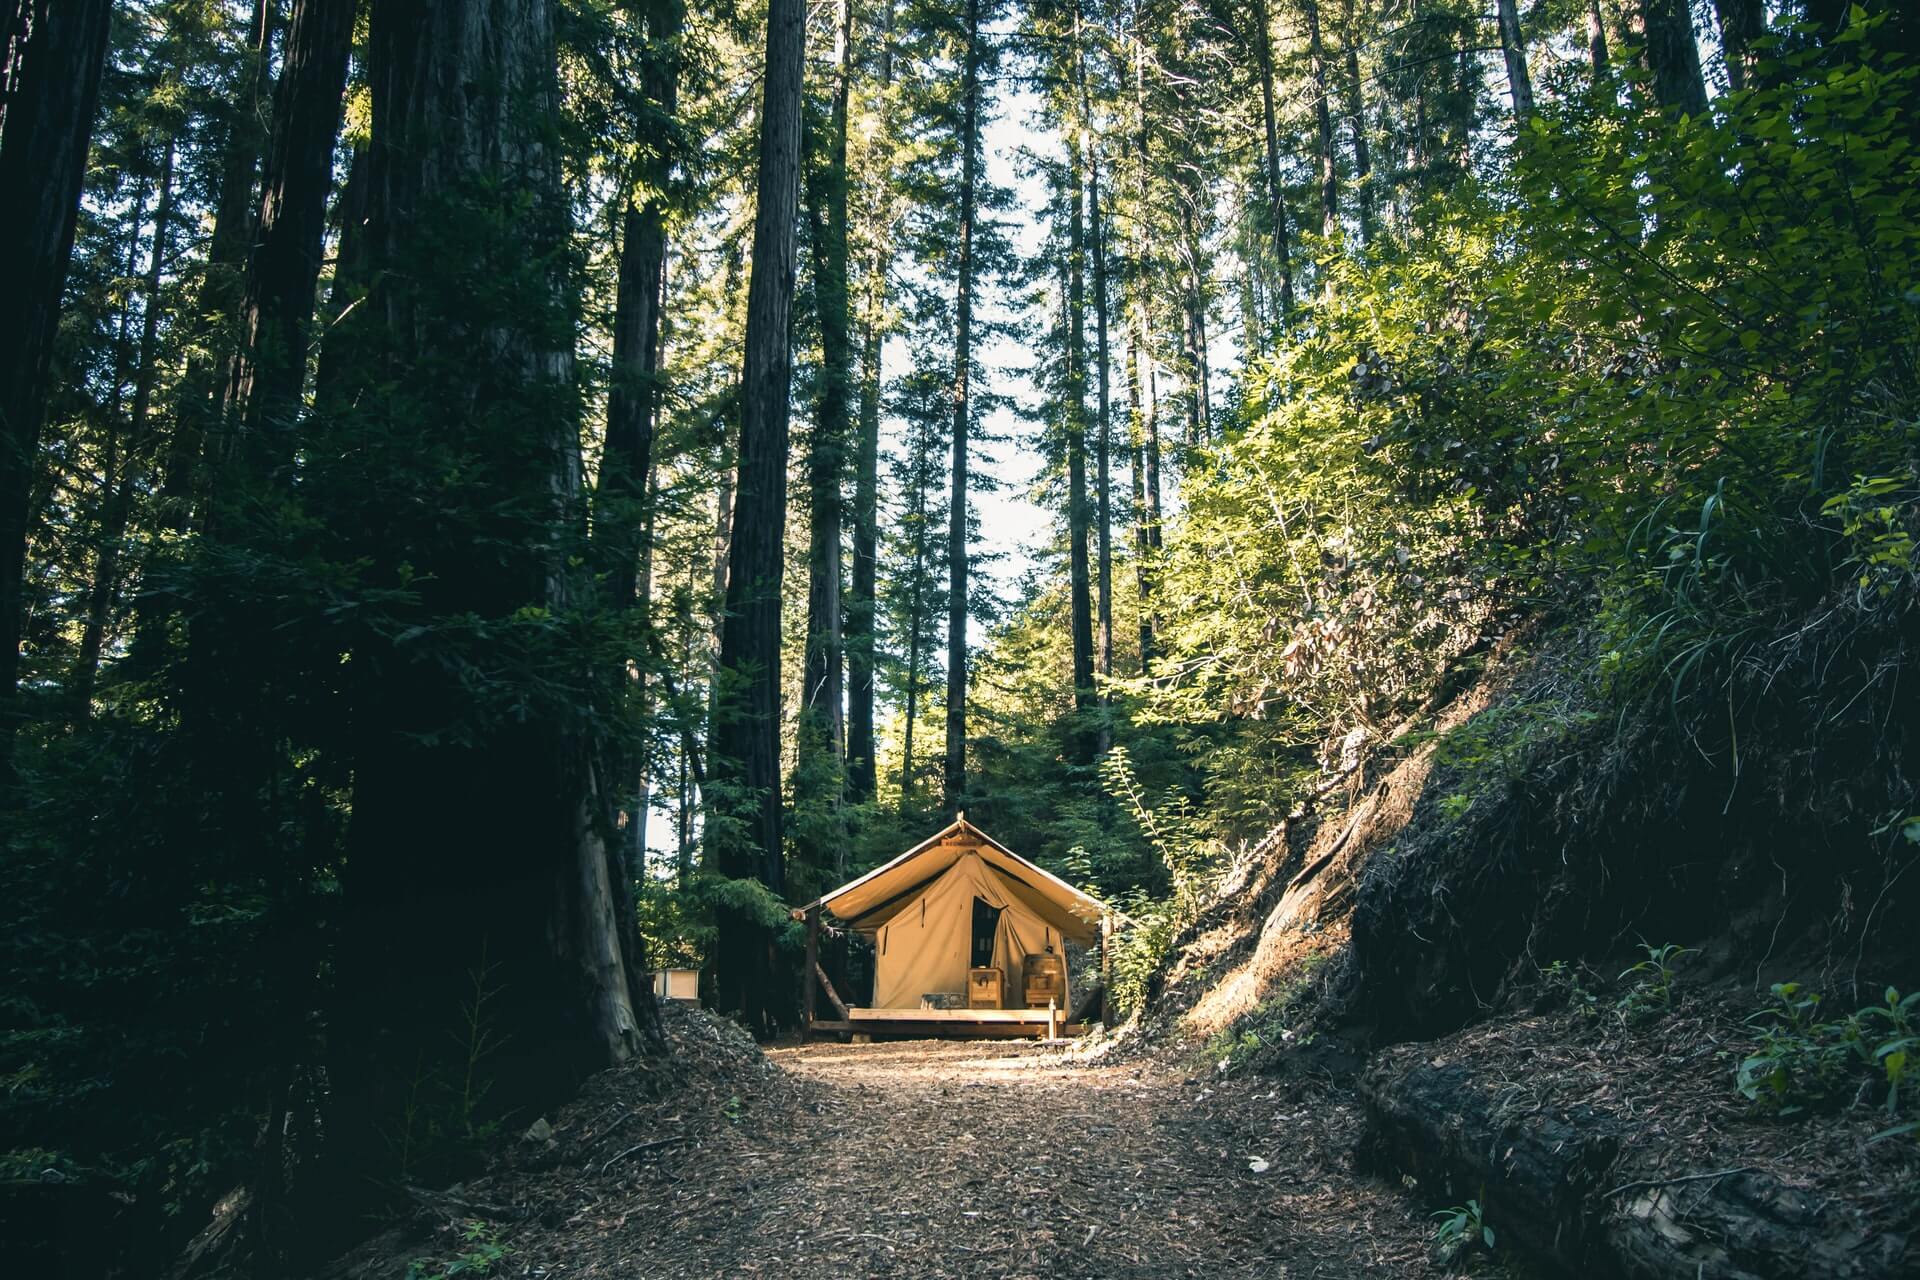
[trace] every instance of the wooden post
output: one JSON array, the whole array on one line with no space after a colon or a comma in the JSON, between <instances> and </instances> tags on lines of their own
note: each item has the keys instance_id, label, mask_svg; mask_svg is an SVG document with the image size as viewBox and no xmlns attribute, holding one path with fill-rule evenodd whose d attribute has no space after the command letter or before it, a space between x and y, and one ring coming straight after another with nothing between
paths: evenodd
<instances>
[{"instance_id":1,"label":"wooden post","mask_svg":"<svg viewBox=\"0 0 1920 1280\"><path fill-rule=\"evenodd\" d=\"M820 924L820 907L816 905L809 908L806 913L807 932L806 945L806 962L803 971L803 1039L809 1035L814 1021L816 982L816 972L818 968L818 940Z\"/></svg>"},{"instance_id":2,"label":"wooden post","mask_svg":"<svg viewBox=\"0 0 1920 1280\"><path fill-rule=\"evenodd\" d=\"M1111 1025L1111 992L1112 988L1110 946L1110 937L1112 929L1111 913L1102 910L1100 936L1100 968L1102 984L1100 1018L1104 1025Z\"/></svg>"}]
</instances>

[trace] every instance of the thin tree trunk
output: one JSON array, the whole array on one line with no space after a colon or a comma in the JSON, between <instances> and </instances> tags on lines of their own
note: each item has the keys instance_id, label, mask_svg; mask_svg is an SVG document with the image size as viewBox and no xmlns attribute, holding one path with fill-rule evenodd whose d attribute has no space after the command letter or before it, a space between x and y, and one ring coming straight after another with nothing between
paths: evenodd
<instances>
[{"instance_id":1,"label":"thin tree trunk","mask_svg":"<svg viewBox=\"0 0 1920 1280\"><path fill-rule=\"evenodd\" d=\"M73 243L112 11L110 0L28 0L28 30L16 33L7 54L14 90L0 117L0 227L8 228L8 250L0 260L0 388L0 632L0 789L11 784L30 492L37 465L59 309Z\"/></svg>"},{"instance_id":2,"label":"thin tree trunk","mask_svg":"<svg viewBox=\"0 0 1920 1280\"><path fill-rule=\"evenodd\" d=\"M1280 156L1275 95L1275 75L1270 16L1267 0L1253 0L1254 45L1261 83L1264 133L1264 155L1270 214L1279 279L1281 329L1290 327L1295 303L1288 224L1280 166ZM1136 92L1141 94L1141 148L1143 165L1145 153L1145 114L1143 90L1139 88L1143 72L1136 62Z\"/></svg>"},{"instance_id":3,"label":"thin tree trunk","mask_svg":"<svg viewBox=\"0 0 1920 1280\"><path fill-rule=\"evenodd\" d=\"M718 871L733 878L756 878L777 896L785 890L780 758L780 606L783 576L791 373L790 322L796 268L805 0L771 0L768 13L765 85L759 144L757 201L744 347L736 509L729 555L727 602L721 647L722 708L714 728L709 773L733 784L728 827L714 843ZM764 1035L786 1019L787 994L776 976L769 929L741 910L718 910L715 964L720 1009L742 1014L750 1028Z\"/></svg>"},{"instance_id":4,"label":"thin tree trunk","mask_svg":"<svg viewBox=\"0 0 1920 1280\"><path fill-rule=\"evenodd\" d=\"M621 661L609 675L620 687L632 682L641 720L645 720L647 654L651 627L651 551L652 494L667 250L665 196L673 161L664 141L655 141L642 155L636 181L645 198L622 204L621 249L616 278L612 378L595 506L593 538L603 588L611 604L629 615L636 640L635 662ZM652 0L643 11L647 49L641 73L641 91L662 121L671 120L676 112L684 5L680 0ZM616 752L613 775L634 792L624 842L628 877L636 881L644 875L648 786L644 729L634 750Z\"/></svg>"},{"instance_id":5,"label":"thin tree trunk","mask_svg":"<svg viewBox=\"0 0 1920 1280\"><path fill-rule=\"evenodd\" d=\"M1376 215L1375 211L1371 157L1365 119L1363 88L1358 57L1359 34L1356 27L1353 0L1345 0L1342 37L1346 73L1344 82L1345 110L1349 125L1355 164L1355 188L1358 200L1359 224L1363 245L1371 245L1374 236Z\"/></svg>"},{"instance_id":6,"label":"thin tree trunk","mask_svg":"<svg viewBox=\"0 0 1920 1280\"><path fill-rule=\"evenodd\" d=\"M799 743L801 776L811 779L831 777L835 794L825 799L837 808L841 795L840 767L845 755L842 549L845 519L844 484L850 423L853 356L849 298L847 136L852 50L852 0L837 0L833 92L823 159L816 161L808 181L816 306L822 351L815 428L810 442L808 472L810 502L808 611ZM844 858L845 841L835 840L836 855Z\"/></svg>"},{"instance_id":7,"label":"thin tree trunk","mask_svg":"<svg viewBox=\"0 0 1920 1280\"><path fill-rule=\"evenodd\" d=\"M242 344L230 382L236 423L249 443L249 478L263 480L289 466L306 373L310 330L325 235L326 202L332 187L333 153L340 123L347 67L357 5L355 0L296 0L274 102L274 124L263 173L263 191L241 316Z\"/></svg>"},{"instance_id":8,"label":"thin tree trunk","mask_svg":"<svg viewBox=\"0 0 1920 1280\"><path fill-rule=\"evenodd\" d=\"M1696 116L1705 115L1707 98L1692 25L1691 10L1688 0L1639 0L1639 12L1643 26L1646 58L1652 75L1655 99L1665 112Z\"/></svg>"},{"instance_id":9,"label":"thin tree trunk","mask_svg":"<svg viewBox=\"0 0 1920 1280\"><path fill-rule=\"evenodd\" d=\"M848 690L847 733L847 795L855 804L870 801L876 794L874 711L875 705L875 616L877 584L879 431L887 272L884 232L876 236L872 261L868 264L862 338L861 384L855 464L851 583L846 604L846 655ZM892 82L893 1L885 0L882 11L879 76L883 103ZM882 192L888 190L893 175L884 169L873 179Z\"/></svg>"},{"instance_id":10,"label":"thin tree trunk","mask_svg":"<svg viewBox=\"0 0 1920 1280\"><path fill-rule=\"evenodd\" d=\"M1713 0L1720 31L1724 64L1730 88L1736 92L1747 88L1758 60L1756 42L1766 34L1766 16L1764 0Z\"/></svg>"},{"instance_id":11,"label":"thin tree trunk","mask_svg":"<svg viewBox=\"0 0 1920 1280\"><path fill-rule=\"evenodd\" d=\"M1151 346L1143 343L1145 384L1145 393L1148 524L1150 549L1156 557L1163 547L1161 466L1162 456L1160 433L1158 427L1158 399L1155 364Z\"/></svg>"},{"instance_id":12,"label":"thin tree trunk","mask_svg":"<svg viewBox=\"0 0 1920 1280\"><path fill-rule=\"evenodd\" d=\"M1097 141L1089 141L1089 202L1095 320L1096 401L1095 444L1096 471L1097 615L1096 670L1101 677L1111 677L1113 659L1111 462L1112 442L1108 307L1109 295ZM1098 750L1102 755L1111 745L1111 724L1103 717L1099 733ZM1083 76L1083 115L1090 119Z\"/></svg>"},{"instance_id":13,"label":"thin tree trunk","mask_svg":"<svg viewBox=\"0 0 1920 1280\"><path fill-rule=\"evenodd\" d=\"M1601 0L1588 0L1587 19L1587 43L1591 69L1596 81L1604 80L1610 72L1610 63L1606 27L1601 8Z\"/></svg>"},{"instance_id":14,"label":"thin tree trunk","mask_svg":"<svg viewBox=\"0 0 1920 1280\"><path fill-rule=\"evenodd\" d=\"M193 524L195 498L202 490L208 449L224 453L225 445L215 430L227 398L228 353L239 345L236 322L245 295L247 268L259 206L254 186L265 147L266 96L272 91L266 68L273 35L274 8L264 0L255 0L248 27L248 49L234 101L223 109L220 177L202 284L194 308L187 363L175 395L174 430L162 472L157 513L164 528L182 533ZM166 599L143 611L142 628L153 641L174 602Z\"/></svg>"},{"instance_id":15,"label":"thin tree trunk","mask_svg":"<svg viewBox=\"0 0 1920 1280\"><path fill-rule=\"evenodd\" d=\"M1309 37L1310 74L1312 81L1317 135L1323 236L1330 239L1337 233L1339 223L1338 206L1338 165L1332 121L1326 64L1322 39L1318 0L1301 0Z\"/></svg>"},{"instance_id":16,"label":"thin tree trunk","mask_svg":"<svg viewBox=\"0 0 1920 1280\"><path fill-rule=\"evenodd\" d=\"M139 461L148 448L148 419L159 365L157 346L161 285L174 200L173 183L176 143L170 138L164 151L154 215L154 232L147 270L143 280L144 307L139 366L126 438L117 450L111 448L95 571L88 595L88 606L73 678L73 698L77 717L89 717L105 638L119 587L123 540L130 519Z\"/></svg>"},{"instance_id":17,"label":"thin tree trunk","mask_svg":"<svg viewBox=\"0 0 1920 1280\"><path fill-rule=\"evenodd\" d=\"M1068 518L1072 691L1075 710L1083 717L1094 705L1094 647L1091 605L1086 457L1086 381L1083 208L1085 196L1081 164L1080 123L1076 121L1069 129L1067 142L1068 240L1066 304L1067 352L1066 403L1060 418L1065 435L1068 482ZM1091 760L1093 741L1084 723L1077 723L1073 737L1081 763Z\"/></svg>"},{"instance_id":18,"label":"thin tree trunk","mask_svg":"<svg viewBox=\"0 0 1920 1280\"><path fill-rule=\"evenodd\" d=\"M910 488L907 519L912 530L912 574L909 591L908 650L903 754L899 781L900 791L899 810L903 816L909 812L915 775L914 737L918 717L926 602L924 587L927 573L928 541L927 484L930 459L929 432L921 425L916 427L910 467Z\"/></svg>"},{"instance_id":19,"label":"thin tree trunk","mask_svg":"<svg viewBox=\"0 0 1920 1280\"><path fill-rule=\"evenodd\" d=\"M846 756L847 798L856 805L873 799L876 790L874 720L875 684L874 620L877 584L878 508L878 469L882 346L881 323L884 271L877 263L869 278L862 337L862 374L856 440L851 580L846 601L847 745Z\"/></svg>"},{"instance_id":20,"label":"thin tree trunk","mask_svg":"<svg viewBox=\"0 0 1920 1280\"><path fill-rule=\"evenodd\" d=\"M1141 675L1148 671L1154 647L1149 570L1150 547L1145 492L1144 459L1144 416L1142 406L1142 381L1141 354L1138 342L1130 336L1127 342L1126 370L1129 402L1129 465L1133 517L1133 552L1137 613L1138 640Z\"/></svg>"},{"instance_id":21,"label":"thin tree trunk","mask_svg":"<svg viewBox=\"0 0 1920 1280\"><path fill-rule=\"evenodd\" d=\"M1515 122L1523 123L1534 113L1534 102L1524 37L1520 25L1516 0L1497 0L1497 22L1500 44L1509 78L1510 92Z\"/></svg>"},{"instance_id":22,"label":"thin tree trunk","mask_svg":"<svg viewBox=\"0 0 1920 1280\"><path fill-rule=\"evenodd\" d=\"M323 416L337 413L346 408L346 391L352 385L351 344L330 339L336 326L344 322L365 295L369 281L369 238L367 231L371 183L366 148L357 146L349 159L348 176L334 210L339 229L333 276L325 308L319 357L316 363L314 395L315 410Z\"/></svg>"},{"instance_id":23,"label":"thin tree trunk","mask_svg":"<svg viewBox=\"0 0 1920 1280\"><path fill-rule=\"evenodd\" d=\"M981 38L979 0L966 0L960 133L961 179L957 255L955 354L951 392L953 419L949 524L948 659L946 677L946 724L943 793L948 808L957 807L965 795L968 587L968 453L972 406L970 400L976 182L980 126L979 42Z\"/></svg>"}]
</instances>

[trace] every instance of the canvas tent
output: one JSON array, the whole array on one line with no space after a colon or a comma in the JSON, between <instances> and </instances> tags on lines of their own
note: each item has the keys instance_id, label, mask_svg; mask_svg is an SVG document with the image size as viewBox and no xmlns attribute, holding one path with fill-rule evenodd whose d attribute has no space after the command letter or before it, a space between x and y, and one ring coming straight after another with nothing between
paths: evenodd
<instances>
[{"instance_id":1,"label":"canvas tent","mask_svg":"<svg viewBox=\"0 0 1920 1280\"><path fill-rule=\"evenodd\" d=\"M822 912L872 939L875 975L872 1010L920 1010L929 996L965 996L969 968L997 967L1007 975L1009 1007L1021 1007L1020 981L1026 957L1052 951L1064 955L1066 943L1092 947L1103 939L1103 921L1113 913L1103 904L1023 858L971 825L961 815L951 826L879 868L833 890L795 913L816 924ZM1071 992L1060 1003L1070 1007Z\"/></svg>"}]
</instances>

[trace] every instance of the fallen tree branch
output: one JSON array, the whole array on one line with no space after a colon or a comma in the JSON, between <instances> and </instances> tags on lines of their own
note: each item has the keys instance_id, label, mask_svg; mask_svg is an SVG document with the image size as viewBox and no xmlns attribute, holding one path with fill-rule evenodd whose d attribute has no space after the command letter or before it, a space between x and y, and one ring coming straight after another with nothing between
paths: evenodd
<instances>
[{"instance_id":1,"label":"fallen tree branch","mask_svg":"<svg viewBox=\"0 0 1920 1280\"><path fill-rule=\"evenodd\" d=\"M615 1164L628 1157L638 1153L678 1143L684 1140L684 1135L638 1143L608 1159L603 1165L601 1170L603 1174Z\"/></svg>"},{"instance_id":2,"label":"fallen tree branch","mask_svg":"<svg viewBox=\"0 0 1920 1280\"><path fill-rule=\"evenodd\" d=\"M1603 1200L1631 1190L1674 1185L1721 1178L1742 1173L1760 1172L1757 1166L1742 1166L1722 1170L1665 1178L1641 1180L1623 1184L1603 1193Z\"/></svg>"}]
</instances>

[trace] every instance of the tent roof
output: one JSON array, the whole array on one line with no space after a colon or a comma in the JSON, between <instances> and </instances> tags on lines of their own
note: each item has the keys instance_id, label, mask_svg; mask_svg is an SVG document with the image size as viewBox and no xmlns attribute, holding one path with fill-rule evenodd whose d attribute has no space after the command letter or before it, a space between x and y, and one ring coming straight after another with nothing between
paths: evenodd
<instances>
[{"instance_id":1,"label":"tent roof","mask_svg":"<svg viewBox=\"0 0 1920 1280\"><path fill-rule=\"evenodd\" d=\"M877 928L970 851L1007 880L1009 890L1038 915L1078 943L1096 939L1101 915L1118 915L1111 908L1013 852L960 816L946 828L887 863L823 895L795 912L796 917L818 906L856 930L867 931Z\"/></svg>"}]
</instances>

